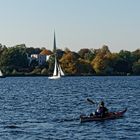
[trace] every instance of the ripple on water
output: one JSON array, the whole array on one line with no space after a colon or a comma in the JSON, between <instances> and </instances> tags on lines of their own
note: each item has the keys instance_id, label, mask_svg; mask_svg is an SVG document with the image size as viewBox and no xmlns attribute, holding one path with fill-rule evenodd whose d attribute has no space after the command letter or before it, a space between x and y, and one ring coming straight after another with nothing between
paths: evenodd
<instances>
[{"instance_id":1,"label":"ripple on water","mask_svg":"<svg viewBox=\"0 0 140 140\"><path fill-rule=\"evenodd\" d=\"M139 107L140 97L139 85L140 81L140 77L66 77L59 80L48 80L47 77L9 77L11 78L0 79L0 107L1 105L0 114L1 114L0 121L0 138L5 140L33 140L40 139L38 140L55 139L69 139L92 140L123 139L135 139L135 140L140 138L140 111ZM115 120L99 122L84 123L80 124L79 118L80 114L89 114L95 110L96 105L92 105L86 102L86 97L88 97L98 102L103 99L110 110L120 110L126 107L128 108L128 110L123 118Z\"/></svg>"}]
</instances>

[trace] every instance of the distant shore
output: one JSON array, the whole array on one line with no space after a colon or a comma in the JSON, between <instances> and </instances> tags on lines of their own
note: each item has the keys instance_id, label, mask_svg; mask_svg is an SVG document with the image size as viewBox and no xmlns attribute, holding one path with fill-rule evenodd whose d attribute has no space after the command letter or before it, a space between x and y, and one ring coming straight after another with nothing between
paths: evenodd
<instances>
[{"instance_id":1,"label":"distant shore","mask_svg":"<svg viewBox=\"0 0 140 140\"><path fill-rule=\"evenodd\" d=\"M81 77L86 76L84 77L89 76L94 76L98 77L105 76L140 76L140 75L128 74L120 74L116 75L118 74L114 75L103 75L89 74L78 74L76 75L66 75L63 77L79 77L83 76ZM27 74L29 75L25 74L20 74L22 75L4 75L4 77L48 77L53 75L48 75L34 74Z\"/></svg>"},{"instance_id":2,"label":"distant shore","mask_svg":"<svg viewBox=\"0 0 140 140\"><path fill-rule=\"evenodd\" d=\"M25 44L21 44L13 47L8 47L1 45L0 52L0 69L1 73L5 76L11 77L16 76L49 76L53 74L55 65L55 60L57 60L57 62L66 76L123 76L140 75L140 49L138 49L132 52L124 50L122 50L118 53L113 53L110 51L108 46L104 45L103 44L102 48L96 49L91 49L85 48L81 49L77 52L70 51L67 47L65 50L57 49L56 52L56 56L54 55L55 53L48 50L44 48L27 48Z\"/></svg>"}]
</instances>

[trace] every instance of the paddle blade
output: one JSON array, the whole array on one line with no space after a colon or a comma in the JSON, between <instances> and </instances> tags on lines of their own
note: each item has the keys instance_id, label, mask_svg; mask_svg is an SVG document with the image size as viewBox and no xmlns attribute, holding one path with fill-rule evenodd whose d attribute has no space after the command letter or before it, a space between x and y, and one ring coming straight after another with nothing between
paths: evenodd
<instances>
[{"instance_id":1,"label":"paddle blade","mask_svg":"<svg viewBox=\"0 0 140 140\"><path fill-rule=\"evenodd\" d=\"M93 104L94 104L96 103L92 100L88 98L87 97L87 101Z\"/></svg>"}]
</instances>

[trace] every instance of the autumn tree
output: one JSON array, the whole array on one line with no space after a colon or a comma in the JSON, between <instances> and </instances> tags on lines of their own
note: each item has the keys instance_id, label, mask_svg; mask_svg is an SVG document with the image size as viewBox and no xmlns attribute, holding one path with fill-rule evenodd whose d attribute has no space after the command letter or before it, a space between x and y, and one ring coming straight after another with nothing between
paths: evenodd
<instances>
[{"instance_id":1,"label":"autumn tree","mask_svg":"<svg viewBox=\"0 0 140 140\"><path fill-rule=\"evenodd\" d=\"M62 68L64 71L66 73L71 75L72 74L73 75L78 73L77 68L77 62L79 57L80 59L80 57L77 53L73 52L67 52L69 53L65 53L61 59L60 61Z\"/></svg>"},{"instance_id":2,"label":"autumn tree","mask_svg":"<svg viewBox=\"0 0 140 140\"><path fill-rule=\"evenodd\" d=\"M95 56L95 55L92 50L86 48L84 49L80 49L80 51L78 53L82 59L89 60L87 61L92 61Z\"/></svg>"},{"instance_id":3,"label":"autumn tree","mask_svg":"<svg viewBox=\"0 0 140 140\"><path fill-rule=\"evenodd\" d=\"M112 60L111 59L112 55L111 57L111 53L108 47L109 46L105 46L105 44L99 51L95 57L91 64L92 64L93 68L97 74L101 75L105 75L109 73L112 73L113 71L113 69L111 65L110 65Z\"/></svg>"}]
</instances>

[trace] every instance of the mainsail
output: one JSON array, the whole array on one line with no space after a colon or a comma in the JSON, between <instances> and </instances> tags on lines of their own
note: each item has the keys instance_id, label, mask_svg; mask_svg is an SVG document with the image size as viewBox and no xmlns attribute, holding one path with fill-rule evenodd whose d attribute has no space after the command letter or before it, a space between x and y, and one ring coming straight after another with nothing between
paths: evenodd
<instances>
[{"instance_id":1,"label":"mainsail","mask_svg":"<svg viewBox=\"0 0 140 140\"><path fill-rule=\"evenodd\" d=\"M55 55L55 62L53 75L54 76L58 75L57 74L57 68L58 70L57 66L58 68L57 64L58 66L56 57Z\"/></svg>"}]
</instances>

